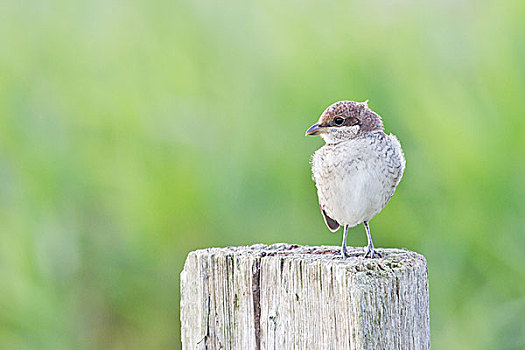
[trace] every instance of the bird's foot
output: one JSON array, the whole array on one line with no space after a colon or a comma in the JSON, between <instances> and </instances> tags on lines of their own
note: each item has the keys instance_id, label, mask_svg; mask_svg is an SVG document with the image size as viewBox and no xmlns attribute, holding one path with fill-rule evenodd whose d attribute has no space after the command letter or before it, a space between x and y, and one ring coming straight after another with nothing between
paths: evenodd
<instances>
[{"instance_id":1,"label":"bird's foot","mask_svg":"<svg viewBox=\"0 0 525 350\"><path fill-rule=\"evenodd\" d=\"M344 259L350 256L347 250L346 246L342 246L341 251L341 255L343 259Z\"/></svg>"},{"instance_id":2,"label":"bird's foot","mask_svg":"<svg viewBox=\"0 0 525 350\"><path fill-rule=\"evenodd\" d=\"M366 249L366 252L363 258L381 258L382 256L378 251L373 248L373 246L368 246L364 248Z\"/></svg>"}]
</instances>

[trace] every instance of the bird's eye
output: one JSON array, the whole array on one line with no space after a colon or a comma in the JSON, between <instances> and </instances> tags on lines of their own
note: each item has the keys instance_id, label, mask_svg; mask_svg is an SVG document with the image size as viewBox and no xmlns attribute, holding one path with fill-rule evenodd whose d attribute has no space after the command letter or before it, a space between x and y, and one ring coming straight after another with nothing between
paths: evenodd
<instances>
[{"instance_id":1,"label":"bird's eye","mask_svg":"<svg viewBox=\"0 0 525 350\"><path fill-rule=\"evenodd\" d=\"M334 121L336 125L340 125L343 124L344 120L344 119L340 117L336 117Z\"/></svg>"}]
</instances>

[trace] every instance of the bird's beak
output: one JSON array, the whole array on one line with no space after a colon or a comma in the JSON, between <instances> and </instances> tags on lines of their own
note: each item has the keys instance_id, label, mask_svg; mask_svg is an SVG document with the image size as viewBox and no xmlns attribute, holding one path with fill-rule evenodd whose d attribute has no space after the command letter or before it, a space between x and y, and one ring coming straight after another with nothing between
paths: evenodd
<instances>
[{"instance_id":1,"label":"bird's beak","mask_svg":"<svg viewBox=\"0 0 525 350\"><path fill-rule=\"evenodd\" d=\"M312 135L317 135L328 132L326 126L321 126L318 124L314 124L306 131L305 136Z\"/></svg>"}]
</instances>

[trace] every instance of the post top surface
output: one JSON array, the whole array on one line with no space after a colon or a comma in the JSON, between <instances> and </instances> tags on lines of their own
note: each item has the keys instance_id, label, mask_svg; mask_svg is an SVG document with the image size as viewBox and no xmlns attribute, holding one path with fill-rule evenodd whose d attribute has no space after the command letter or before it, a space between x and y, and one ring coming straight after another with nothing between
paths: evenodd
<instances>
[{"instance_id":1,"label":"post top surface","mask_svg":"<svg viewBox=\"0 0 525 350\"><path fill-rule=\"evenodd\" d=\"M406 249L388 248L381 248L375 249L383 256L380 258L364 258L365 248L361 247L348 247L348 252L350 256L345 259L341 258L340 247L336 246L306 246L283 243L277 243L272 245L256 244L249 246L241 246L218 248L214 248L200 249L189 254L201 255L230 256L238 258L246 257L250 258L277 258L285 261L290 260L301 260L307 263L325 263L358 271L374 270L381 271L410 269L421 265L426 266L426 261L423 255L414 252Z\"/></svg>"}]
</instances>

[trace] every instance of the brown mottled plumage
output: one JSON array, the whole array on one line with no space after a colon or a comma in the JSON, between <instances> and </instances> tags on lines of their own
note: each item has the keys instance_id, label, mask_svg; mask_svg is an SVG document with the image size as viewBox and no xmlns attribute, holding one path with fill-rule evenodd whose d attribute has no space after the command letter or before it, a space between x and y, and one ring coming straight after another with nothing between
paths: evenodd
<instances>
[{"instance_id":1,"label":"brown mottled plumage","mask_svg":"<svg viewBox=\"0 0 525 350\"><path fill-rule=\"evenodd\" d=\"M334 122L336 117L341 116L344 120L343 126L347 126L360 125L360 130L363 132L367 132L375 130L383 130L383 124L379 115L378 115L367 107L367 102L360 103L352 101L341 101L335 103L327 108L320 117L318 124L322 126L339 126Z\"/></svg>"}]
</instances>

